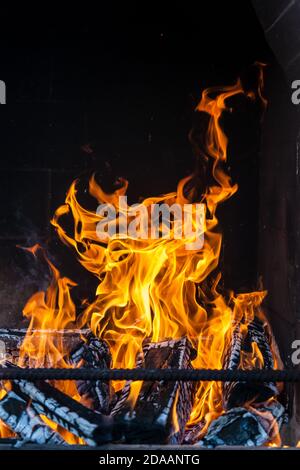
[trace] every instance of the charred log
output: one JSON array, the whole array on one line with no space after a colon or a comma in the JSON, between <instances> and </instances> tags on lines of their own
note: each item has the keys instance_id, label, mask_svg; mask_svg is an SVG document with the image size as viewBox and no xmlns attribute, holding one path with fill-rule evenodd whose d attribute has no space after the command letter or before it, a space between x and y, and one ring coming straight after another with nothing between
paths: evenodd
<instances>
[{"instance_id":1,"label":"charred log","mask_svg":"<svg viewBox=\"0 0 300 470\"><path fill-rule=\"evenodd\" d=\"M248 344L251 342L255 342L259 348L263 357L264 361L264 368L268 369L272 369L274 366L274 360L273 355L271 349L271 338L270 333L268 330L267 325L265 325L256 317L248 326L248 334L246 340L248 340Z\"/></svg>"},{"instance_id":2,"label":"charred log","mask_svg":"<svg viewBox=\"0 0 300 470\"><path fill-rule=\"evenodd\" d=\"M78 344L71 354L71 363L77 366L88 368L92 368L109 369L111 365L111 356L108 345L103 341L94 336L91 332L89 332L82 343ZM94 410L105 414L109 414L109 410L112 391L109 381L76 381L77 389L85 405Z\"/></svg>"},{"instance_id":3,"label":"charred log","mask_svg":"<svg viewBox=\"0 0 300 470\"><path fill-rule=\"evenodd\" d=\"M109 442L113 439L114 428L112 418L93 411L78 402L46 382L40 381L35 383L24 380L16 380L14 383L24 396L30 400L32 408L38 413L46 416L75 435L85 440L87 444L94 445ZM6 360L5 367L15 367Z\"/></svg>"},{"instance_id":4,"label":"charred log","mask_svg":"<svg viewBox=\"0 0 300 470\"><path fill-rule=\"evenodd\" d=\"M183 444L184 444L188 445L197 443L199 440L199 436L202 432L205 425L204 419L203 421L186 429L184 435Z\"/></svg>"},{"instance_id":5,"label":"charred log","mask_svg":"<svg viewBox=\"0 0 300 470\"><path fill-rule=\"evenodd\" d=\"M183 441L185 426L189 418L192 407L195 389L195 383L189 382L143 382L133 410L127 400L131 383L127 383L123 390L119 401L113 410L116 420L122 419L127 422L124 439L128 442L133 443L179 443ZM191 368L191 361L194 357L194 350L186 338L171 340L158 343L147 343L143 349L143 354L139 356L136 366L148 368Z\"/></svg>"},{"instance_id":6,"label":"charred log","mask_svg":"<svg viewBox=\"0 0 300 470\"><path fill-rule=\"evenodd\" d=\"M256 318L248 325L247 335L243 335L243 327L246 327L242 323L236 324L233 330L229 347L223 361L223 369L238 370L241 366L241 361L243 352L251 352L252 348L252 342L256 344L263 358L263 369L272 369L274 366L274 361L271 349L271 338L262 322ZM228 410L232 408L243 406L247 403L262 403L273 397L278 395L278 390L276 384L271 382L265 383L228 382L224 382L223 387L223 403L224 409Z\"/></svg>"},{"instance_id":7,"label":"charred log","mask_svg":"<svg viewBox=\"0 0 300 470\"><path fill-rule=\"evenodd\" d=\"M45 338L45 334L50 334L54 344L56 341L63 345L64 351L71 351L77 347L82 341L81 336L88 334L90 330L86 329L80 330L47 330L35 331L35 336L39 341L39 333L41 338ZM20 348L23 342L26 335L27 330L23 329L0 329L0 340L5 346L5 358L12 362L16 362L19 358Z\"/></svg>"},{"instance_id":8,"label":"charred log","mask_svg":"<svg viewBox=\"0 0 300 470\"><path fill-rule=\"evenodd\" d=\"M17 391L9 391L0 402L0 419L13 431L19 436L21 437L23 442L27 442L39 444L66 445L66 443L63 438L44 423L37 412L32 407L28 405L28 401L22 397L22 394Z\"/></svg>"},{"instance_id":9,"label":"charred log","mask_svg":"<svg viewBox=\"0 0 300 470\"><path fill-rule=\"evenodd\" d=\"M274 400L271 404L257 408L251 407L248 409L241 407L233 408L215 420L211 423L205 436L197 445L206 447L229 446L260 446L272 440L277 434L284 419L284 407L278 402Z\"/></svg>"},{"instance_id":10,"label":"charred log","mask_svg":"<svg viewBox=\"0 0 300 470\"><path fill-rule=\"evenodd\" d=\"M19 380L17 383L22 393L32 400L32 406L37 413L45 415L50 419L63 427L75 435L84 439L88 445L93 445L100 444L112 441L113 427L113 422L111 418L94 412L52 386L45 382L34 383L23 380Z\"/></svg>"}]
</instances>

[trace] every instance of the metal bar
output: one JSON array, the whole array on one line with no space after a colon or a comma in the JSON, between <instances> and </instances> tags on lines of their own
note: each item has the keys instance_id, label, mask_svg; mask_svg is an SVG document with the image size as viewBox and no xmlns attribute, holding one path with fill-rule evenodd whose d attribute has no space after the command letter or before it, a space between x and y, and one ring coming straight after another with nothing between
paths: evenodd
<instances>
[{"instance_id":1,"label":"metal bar","mask_svg":"<svg viewBox=\"0 0 300 470\"><path fill-rule=\"evenodd\" d=\"M0 367L0 380L16 380L23 379L31 381L40 380L119 380L142 381L158 381L162 380L169 381L222 381L269 382L300 382L300 370L293 369L281 370L262 370L258 369L250 370L225 370L203 369L109 369L89 369L85 368L77 369L39 368L8 369Z\"/></svg>"}]
</instances>

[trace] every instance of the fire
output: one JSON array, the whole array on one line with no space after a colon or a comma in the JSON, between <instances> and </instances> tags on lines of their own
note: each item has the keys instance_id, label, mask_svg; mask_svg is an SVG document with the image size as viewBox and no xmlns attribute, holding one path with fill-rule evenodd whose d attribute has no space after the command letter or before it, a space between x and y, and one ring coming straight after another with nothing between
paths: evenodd
<instances>
[{"instance_id":1,"label":"fire","mask_svg":"<svg viewBox=\"0 0 300 470\"><path fill-rule=\"evenodd\" d=\"M248 324L258 313L263 316L260 306L266 293L256 292L238 295L223 295L218 287L221 275L215 271L218 266L222 239L222 235L217 231L218 220L216 214L218 205L233 195L238 189L223 169L227 156L227 139L220 122L229 98L241 94L247 99L264 101L262 95L262 68L260 68L260 80L258 90L246 93L239 79L233 86L210 88L204 91L195 111L207 113L209 120L204 147L200 152L205 163L211 162L213 182L199 199L195 202L194 174L179 182L176 192L144 199L140 205L150 215L152 204L179 204L182 208L186 204L200 202L205 205L204 244L200 249L186 250L185 245L194 240L174 237L156 239L127 236L120 238L114 237L100 242L96 232L96 226L102 219L95 211L83 207L78 200L77 180L70 187L64 204L57 209L51 222L62 242L75 250L79 261L85 269L97 277L99 282L94 301L85 307L84 312L77 316L70 292L75 283L63 276L48 259L47 261L52 272L52 282L46 293L38 292L30 298L24 309L24 314L30 321L27 334L21 349L20 365L64 367L70 367L62 341L54 340L51 331L58 329L76 328L89 326L95 334L107 342L112 352L113 368L134 368L137 354L141 351L144 340L149 339L154 342L168 338L188 337L197 352L197 356L193 363L194 368L221 369L223 356L234 324L245 318L245 332ZM215 382L202 382L198 387L189 425L203 421L205 430L211 421L223 412L221 384ZM89 181L89 192L99 204L112 204L117 212L119 225L125 210L129 220L131 207L119 207L119 197L127 194L128 181L119 180L117 189L111 194L106 194L93 177ZM262 367L262 358L254 343L252 352L248 357L244 357L245 367ZM79 396L73 383L62 384L58 382L56 386L79 401ZM140 388L141 383L133 383L130 397L133 407ZM73 221L72 233L64 228L64 221L68 218ZM116 391L123 387L123 382L113 382ZM36 337L36 330L44 330L44 335ZM170 231L174 236L174 223ZM35 246L32 251L36 256L37 250Z\"/></svg>"},{"instance_id":2,"label":"fire","mask_svg":"<svg viewBox=\"0 0 300 470\"><path fill-rule=\"evenodd\" d=\"M12 437L12 433L10 430L5 424L0 421L0 438ZM3 387L1 390L0 388L0 399L4 398L7 392L6 391Z\"/></svg>"},{"instance_id":3,"label":"fire","mask_svg":"<svg viewBox=\"0 0 300 470\"><path fill-rule=\"evenodd\" d=\"M70 289L77 284L65 277L61 277L59 272L53 265L39 245L33 247L28 249L35 257L41 252L49 266L52 273L52 281L46 292L37 292L30 298L23 310L24 316L30 319L26 335L20 349L19 366L42 367L55 367L64 368L71 367L65 359L67 352L65 349L62 335L54 335L55 331L74 327L76 320L76 313L75 306L70 295ZM75 383L71 381L54 381L54 386L78 401L80 401L80 396L77 391ZM73 444L81 443L78 438L49 420L45 417L41 416L44 421L53 429L58 431L68 443Z\"/></svg>"},{"instance_id":4,"label":"fire","mask_svg":"<svg viewBox=\"0 0 300 470\"><path fill-rule=\"evenodd\" d=\"M0 438L7 438L14 437L14 433L0 420ZM11 388L9 382L4 382L0 388L0 400L6 396L8 390Z\"/></svg>"}]
</instances>

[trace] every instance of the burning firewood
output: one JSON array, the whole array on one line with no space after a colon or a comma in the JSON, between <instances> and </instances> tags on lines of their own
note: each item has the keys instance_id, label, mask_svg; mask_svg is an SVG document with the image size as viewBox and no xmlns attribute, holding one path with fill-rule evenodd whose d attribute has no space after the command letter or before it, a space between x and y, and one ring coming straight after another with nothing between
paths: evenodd
<instances>
[{"instance_id":1,"label":"burning firewood","mask_svg":"<svg viewBox=\"0 0 300 470\"><path fill-rule=\"evenodd\" d=\"M133 410L127 400L131 383L127 383L122 392L120 399L111 413L116 416L116 420L121 419L127 422L127 427L125 431L125 441L132 443L181 443L183 439L185 426L189 418L192 406L195 389L195 384L191 382L143 382ZM144 346L142 355L138 357L136 367L155 368L191 368L191 361L194 357L194 350L186 338L175 340L169 340L157 343L149 343Z\"/></svg>"},{"instance_id":2,"label":"burning firewood","mask_svg":"<svg viewBox=\"0 0 300 470\"><path fill-rule=\"evenodd\" d=\"M86 336L84 341L78 344L71 354L71 361L74 365L86 368L93 368L108 369L111 365L111 356L108 345L103 341L94 336L90 331ZM112 390L109 382L97 380L98 381L76 381L77 390L83 399L84 404L95 411L105 414L109 414L109 409Z\"/></svg>"},{"instance_id":3,"label":"burning firewood","mask_svg":"<svg viewBox=\"0 0 300 470\"><path fill-rule=\"evenodd\" d=\"M222 415L211 423L204 438L198 442L199 446L209 447L224 446L260 446L270 441L277 436L282 423L283 424L285 408L278 402L274 400L271 402L256 408L252 407L247 408L239 407L233 408Z\"/></svg>"},{"instance_id":4,"label":"burning firewood","mask_svg":"<svg viewBox=\"0 0 300 470\"><path fill-rule=\"evenodd\" d=\"M0 402L0 419L13 431L20 437L21 437L23 442L29 442L39 444L66 445L65 441L58 433L54 431L43 422L36 411L32 407L28 405L28 400L24 399L19 391L8 391L4 398Z\"/></svg>"},{"instance_id":5,"label":"burning firewood","mask_svg":"<svg viewBox=\"0 0 300 470\"><path fill-rule=\"evenodd\" d=\"M271 338L262 322L256 317L248 326L246 335L243 334L243 328L246 326L242 323L236 324L233 330L229 348L224 358L223 364L223 368L233 370L241 368L242 357L244 353L251 353L253 343L257 346L259 353L263 360L263 369L272 369L274 366L274 361L271 349ZM275 383L259 383L233 382L224 382L223 387L223 405L226 410L236 407L242 406L248 403L259 403L264 402L274 396L278 395L278 390Z\"/></svg>"},{"instance_id":6,"label":"burning firewood","mask_svg":"<svg viewBox=\"0 0 300 470\"><path fill-rule=\"evenodd\" d=\"M203 430L205 424L204 420L186 429L184 435L183 444L188 445L194 444L198 442L199 440L199 436Z\"/></svg>"},{"instance_id":7,"label":"burning firewood","mask_svg":"<svg viewBox=\"0 0 300 470\"><path fill-rule=\"evenodd\" d=\"M14 382L23 395L27 397L31 403L31 407L39 414L47 416L50 419L75 435L85 440L87 444L93 445L100 444L111 441L113 437L112 436L115 431L113 425L113 418L93 411L83 405L52 386L46 382L40 381L35 383L25 380L16 380ZM7 361L4 364L5 367L15 367Z\"/></svg>"},{"instance_id":8,"label":"burning firewood","mask_svg":"<svg viewBox=\"0 0 300 470\"><path fill-rule=\"evenodd\" d=\"M43 414L75 435L84 439L87 444L94 445L112 441L113 423L111 418L92 411L84 406L45 382L34 383L23 380L17 381L17 383L22 393L32 400L32 406L38 414Z\"/></svg>"},{"instance_id":9,"label":"burning firewood","mask_svg":"<svg viewBox=\"0 0 300 470\"><path fill-rule=\"evenodd\" d=\"M89 329L82 330L55 330L51 331L51 337L54 341L63 342L64 351L69 351L70 362L75 366L90 368L100 368L102 369L109 368L111 363L111 356L107 344L93 335ZM109 405L112 393L112 389L109 382L99 381L76 381L77 390L82 398L82 403L86 406L94 410L105 414L109 414ZM16 330L0 329L0 340L5 346L5 358L14 364L19 360L20 348L25 338L26 330ZM36 338L40 334L42 339L48 331L42 330L39 334L39 331L35 331Z\"/></svg>"},{"instance_id":10,"label":"burning firewood","mask_svg":"<svg viewBox=\"0 0 300 470\"><path fill-rule=\"evenodd\" d=\"M257 343L263 357L264 363L264 369L272 369L274 366L274 358L271 349L271 343L272 339L269 331L267 325L265 325L256 317L248 326L248 334L246 340Z\"/></svg>"},{"instance_id":11,"label":"burning firewood","mask_svg":"<svg viewBox=\"0 0 300 470\"><path fill-rule=\"evenodd\" d=\"M37 342L40 336L42 340L46 335L51 333L51 338L55 344L57 342L61 344L62 342L64 351L73 351L83 343L81 337L89 334L90 330L86 329L78 330L80 329L68 330L62 329L60 330L35 330L35 335ZM4 351L1 353L5 355L5 359L9 360L14 363L18 361L20 353L20 349L26 334L26 329L2 329L0 331L0 341L4 346Z\"/></svg>"}]
</instances>

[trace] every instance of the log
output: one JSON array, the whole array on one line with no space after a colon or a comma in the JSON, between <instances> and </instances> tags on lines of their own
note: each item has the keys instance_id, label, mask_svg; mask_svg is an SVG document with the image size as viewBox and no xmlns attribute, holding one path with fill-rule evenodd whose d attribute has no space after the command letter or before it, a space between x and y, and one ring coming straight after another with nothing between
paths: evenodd
<instances>
[{"instance_id":1,"label":"log","mask_svg":"<svg viewBox=\"0 0 300 470\"><path fill-rule=\"evenodd\" d=\"M32 407L28 405L28 401L22 397L22 394L16 391L8 391L4 398L0 402L0 419L15 433L22 438L23 442L28 442L42 445L46 444L59 445L67 445L63 438L56 432L46 425L41 419L36 411Z\"/></svg>"},{"instance_id":2,"label":"log","mask_svg":"<svg viewBox=\"0 0 300 470\"><path fill-rule=\"evenodd\" d=\"M43 338L45 334L50 334L53 341L63 345L64 351L69 352L70 362L75 366L88 367L110 368L111 356L106 343L100 340L93 335L89 329L75 329L73 330L35 330L36 341L39 341L39 334ZM94 410L99 411L104 414L109 414L109 404L112 397L112 389L109 382L77 381L76 383L79 394L81 395L83 404ZM5 359L12 363L18 363L20 348L24 340L26 333L26 329L0 329L0 345L4 345L0 351L1 355L0 359ZM25 361L25 367L27 366Z\"/></svg>"},{"instance_id":3,"label":"log","mask_svg":"<svg viewBox=\"0 0 300 470\"><path fill-rule=\"evenodd\" d=\"M70 360L73 365L88 368L92 368L109 369L111 366L111 355L107 343L99 339L90 332L85 336L84 340L76 346L71 353ZM76 384L78 392L82 398L85 405L95 411L105 414L109 414L112 394L112 388L109 381L87 381L77 380Z\"/></svg>"},{"instance_id":4,"label":"log","mask_svg":"<svg viewBox=\"0 0 300 470\"><path fill-rule=\"evenodd\" d=\"M251 352L252 348L252 342L256 343L262 355L264 362L263 369L273 369L274 365L274 361L271 349L271 338L262 322L256 317L248 326L247 334L243 336L242 329L245 325L239 323L234 326L229 347L224 357L223 364L223 369L238 370L240 367L242 352ZM275 383L270 382L266 383L249 383L238 381L240 382L224 382L222 386L223 395L222 396L223 406L226 411L232 408L244 406L247 403L262 403L278 395L279 391Z\"/></svg>"},{"instance_id":5,"label":"log","mask_svg":"<svg viewBox=\"0 0 300 470\"><path fill-rule=\"evenodd\" d=\"M32 383L24 380L16 381L22 393L32 400L32 406L38 414L43 414L75 435L82 438L90 445L98 445L111 441L113 437L113 420L109 416L105 416L95 412L84 406L45 382Z\"/></svg>"},{"instance_id":6,"label":"log","mask_svg":"<svg viewBox=\"0 0 300 470\"><path fill-rule=\"evenodd\" d=\"M256 343L260 350L264 360L264 369L272 369L274 366L274 360L273 355L271 349L271 339L270 334L267 328L267 325L264 325L257 317L248 325L248 334L246 340Z\"/></svg>"},{"instance_id":7,"label":"log","mask_svg":"<svg viewBox=\"0 0 300 470\"><path fill-rule=\"evenodd\" d=\"M186 429L184 435L183 444L185 445L189 445L197 443L199 440L199 436L202 432L205 425L205 421L204 420Z\"/></svg>"},{"instance_id":8,"label":"log","mask_svg":"<svg viewBox=\"0 0 300 470\"><path fill-rule=\"evenodd\" d=\"M1 328L0 331L0 342L4 344L5 350L5 358L13 363L17 362L19 358L19 354L20 348L23 342L26 335L27 329L5 329ZM50 334L55 343L56 337L60 345L62 341L62 343L65 351L70 351L76 348L76 346L82 342L81 336L88 334L90 330L86 329L76 329L72 330L35 330L35 335L37 342L39 338L39 334L43 338L45 334Z\"/></svg>"},{"instance_id":9,"label":"log","mask_svg":"<svg viewBox=\"0 0 300 470\"><path fill-rule=\"evenodd\" d=\"M196 444L202 447L213 448L219 446L247 446L245 447L260 446L271 441L277 434L283 421L285 409L280 403L275 400L272 404L267 404L257 408L251 407L247 408L243 407L239 407L233 408L214 420L209 426L205 437Z\"/></svg>"},{"instance_id":10,"label":"log","mask_svg":"<svg viewBox=\"0 0 300 470\"><path fill-rule=\"evenodd\" d=\"M46 416L75 435L85 440L88 445L96 445L112 441L114 436L117 431L114 427L112 417L103 415L95 412L86 407L46 382L40 381L34 383L26 380L15 380L14 382L23 395L30 399L32 408L38 413ZM6 361L4 367L17 367Z\"/></svg>"},{"instance_id":11,"label":"log","mask_svg":"<svg viewBox=\"0 0 300 470\"><path fill-rule=\"evenodd\" d=\"M117 403L112 412L116 419L127 423L124 438L127 443L135 443L178 444L183 442L185 427L191 412L195 390L195 382L150 382L144 381L142 386L133 411L127 400L131 383L126 384ZM148 343L144 345L142 354L137 359L136 367L155 368L191 368L191 360L195 358L195 352L190 343L185 337L177 340L171 340L155 343Z\"/></svg>"}]
</instances>

